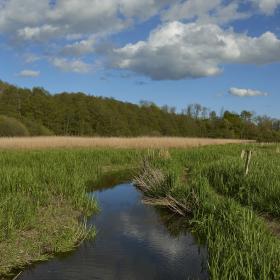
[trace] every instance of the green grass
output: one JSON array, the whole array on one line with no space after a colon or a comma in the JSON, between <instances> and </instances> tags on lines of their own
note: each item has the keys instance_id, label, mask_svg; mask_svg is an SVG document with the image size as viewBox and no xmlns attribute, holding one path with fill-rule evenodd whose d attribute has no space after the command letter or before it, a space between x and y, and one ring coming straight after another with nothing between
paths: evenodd
<instances>
[{"instance_id":1,"label":"green grass","mask_svg":"<svg viewBox=\"0 0 280 280\"><path fill-rule=\"evenodd\" d=\"M263 213L279 218L280 181L279 176L280 158L277 146L271 145L264 148L259 145L247 146L255 151L248 177L244 173L244 162L240 158L241 150L245 147L233 145L223 147L208 147L190 151L182 151L176 150L171 153L171 158L167 160L156 156L149 160L150 175L145 172L139 175L141 180L145 187L144 192L146 196L157 199L171 196L178 202L177 206L183 205L192 212L186 212L193 232L201 242L205 243L208 249L209 257L209 272L211 279L280 279L280 239L272 233L265 221L258 215ZM155 170L163 173L154 177L150 174L155 174Z\"/></svg>"},{"instance_id":2,"label":"green grass","mask_svg":"<svg viewBox=\"0 0 280 280\"><path fill-rule=\"evenodd\" d=\"M151 198L162 198L170 196L190 210L186 218L192 231L200 242L207 246L209 257L209 273L212 279L280 279L280 239L272 233L262 215L279 219L280 195L280 161L279 146L254 144L244 147L254 151L248 175L244 175L244 161L240 157L244 145L211 146L188 150L176 149L170 150L170 154L165 152L153 153L145 151L129 150L78 149L70 150L65 149L34 151L0 151L0 278L9 275L16 268L20 268L36 260L45 260L58 253L70 251L90 234L91 238L94 234L94 230L88 230L78 219L90 215L98 210L98 205L87 194L92 190L115 184L131 175L127 170L139 166L145 154L150 170L157 170L150 177L148 173L143 174L143 169L137 169L147 187L143 192ZM124 170L125 176L119 177L119 170ZM102 176L109 172L110 176Z\"/></svg>"},{"instance_id":3,"label":"green grass","mask_svg":"<svg viewBox=\"0 0 280 280\"><path fill-rule=\"evenodd\" d=\"M280 217L280 155L275 155L265 152L254 153L248 176L244 176L244 162L239 158L233 157L232 159L220 160L208 166L205 170L206 175L212 187L219 193L227 197L231 197L240 202L243 206L248 206L261 213L266 213L275 217Z\"/></svg>"},{"instance_id":4,"label":"green grass","mask_svg":"<svg viewBox=\"0 0 280 280\"><path fill-rule=\"evenodd\" d=\"M79 217L85 217L97 211L98 207L95 200L90 199L87 193L95 187L94 182L99 180L103 174L111 170L130 168L137 164L141 152L134 151L94 150L55 150L33 151L0 151L0 278L8 275L15 270L34 261L47 259L55 254L71 250L83 239L94 234L94 230L86 229L83 223L78 223Z\"/></svg>"}]
</instances>

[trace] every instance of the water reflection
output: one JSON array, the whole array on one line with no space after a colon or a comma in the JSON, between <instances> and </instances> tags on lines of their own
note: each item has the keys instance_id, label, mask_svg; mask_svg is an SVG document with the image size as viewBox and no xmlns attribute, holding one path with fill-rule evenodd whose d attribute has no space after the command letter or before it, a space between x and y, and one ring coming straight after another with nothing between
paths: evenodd
<instances>
[{"instance_id":1,"label":"water reflection","mask_svg":"<svg viewBox=\"0 0 280 280\"><path fill-rule=\"evenodd\" d=\"M73 279L77 280L88 279L158 279L208 279L205 269L206 250L198 247L193 236L185 231L185 226L183 231L177 230L181 227L176 223L176 227L172 226L176 220L174 216L172 220L166 212L159 212L152 207L141 204L141 196L134 187L128 184L123 184L110 189L94 193L98 200L102 209L99 215L91 218L88 223L96 225L98 233L95 241L86 242L75 252L70 256L47 262L25 272L20 279L43 279L63 280Z\"/></svg>"}]
</instances>

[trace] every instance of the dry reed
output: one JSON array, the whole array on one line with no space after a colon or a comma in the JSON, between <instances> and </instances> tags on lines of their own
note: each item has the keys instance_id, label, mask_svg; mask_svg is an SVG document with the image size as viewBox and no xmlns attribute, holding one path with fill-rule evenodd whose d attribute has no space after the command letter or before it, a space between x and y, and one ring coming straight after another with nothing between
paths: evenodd
<instances>
[{"instance_id":1,"label":"dry reed","mask_svg":"<svg viewBox=\"0 0 280 280\"><path fill-rule=\"evenodd\" d=\"M91 148L89 147L98 148L176 148L185 148L219 144L240 143L250 143L255 142L247 140L227 139L194 138L172 137L141 137L129 138L107 137L58 137L24 137L4 138L0 138L0 149L31 149L54 148Z\"/></svg>"},{"instance_id":2,"label":"dry reed","mask_svg":"<svg viewBox=\"0 0 280 280\"><path fill-rule=\"evenodd\" d=\"M161 190L166 183L167 178L165 174L161 170L157 169L151 167L148 161L145 159L143 162L142 170L141 174L140 174L133 179L133 182L136 187L143 192L144 198L143 196L142 202L149 205L159 206L163 207L168 208L173 212L178 214L182 216L185 216L192 213L192 205L186 201L183 203L179 201L169 194L165 193L164 195L160 194ZM168 188L169 190L173 187L169 185Z\"/></svg>"}]
</instances>

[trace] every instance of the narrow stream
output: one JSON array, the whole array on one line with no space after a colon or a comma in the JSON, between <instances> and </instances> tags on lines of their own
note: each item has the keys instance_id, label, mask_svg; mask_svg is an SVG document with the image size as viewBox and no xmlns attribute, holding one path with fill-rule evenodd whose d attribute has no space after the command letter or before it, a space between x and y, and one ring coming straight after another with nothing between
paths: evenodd
<instances>
[{"instance_id":1,"label":"narrow stream","mask_svg":"<svg viewBox=\"0 0 280 280\"><path fill-rule=\"evenodd\" d=\"M54 259L48 262L36 265L26 270L19 279L24 280L76 280L99 279L105 280L118 279L132 280L137 279L172 279L176 280L183 279L208 279L206 266L207 258L207 253L205 249L197 245L193 236L184 229L177 217L171 216L171 214L141 203L141 195L131 184L122 184L109 189L92 193L99 202L101 212L89 219L88 223L94 225L98 232L96 239L92 241L88 241L83 244L72 254L64 257Z\"/></svg>"}]
</instances>

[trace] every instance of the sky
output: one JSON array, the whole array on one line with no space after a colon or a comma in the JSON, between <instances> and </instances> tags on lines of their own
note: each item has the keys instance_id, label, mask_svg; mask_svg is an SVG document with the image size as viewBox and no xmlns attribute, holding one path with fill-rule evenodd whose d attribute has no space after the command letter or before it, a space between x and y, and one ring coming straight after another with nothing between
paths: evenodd
<instances>
[{"instance_id":1,"label":"sky","mask_svg":"<svg viewBox=\"0 0 280 280\"><path fill-rule=\"evenodd\" d=\"M198 103L218 112L224 109L240 113L243 109L280 119L280 0L140 0L0 0L0 80L24 87L41 86L53 94L65 91L74 92L78 91L93 95L111 97L119 100L136 103L142 100L152 101L160 106L167 105L176 107L179 112L189 104Z\"/></svg>"}]
</instances>

